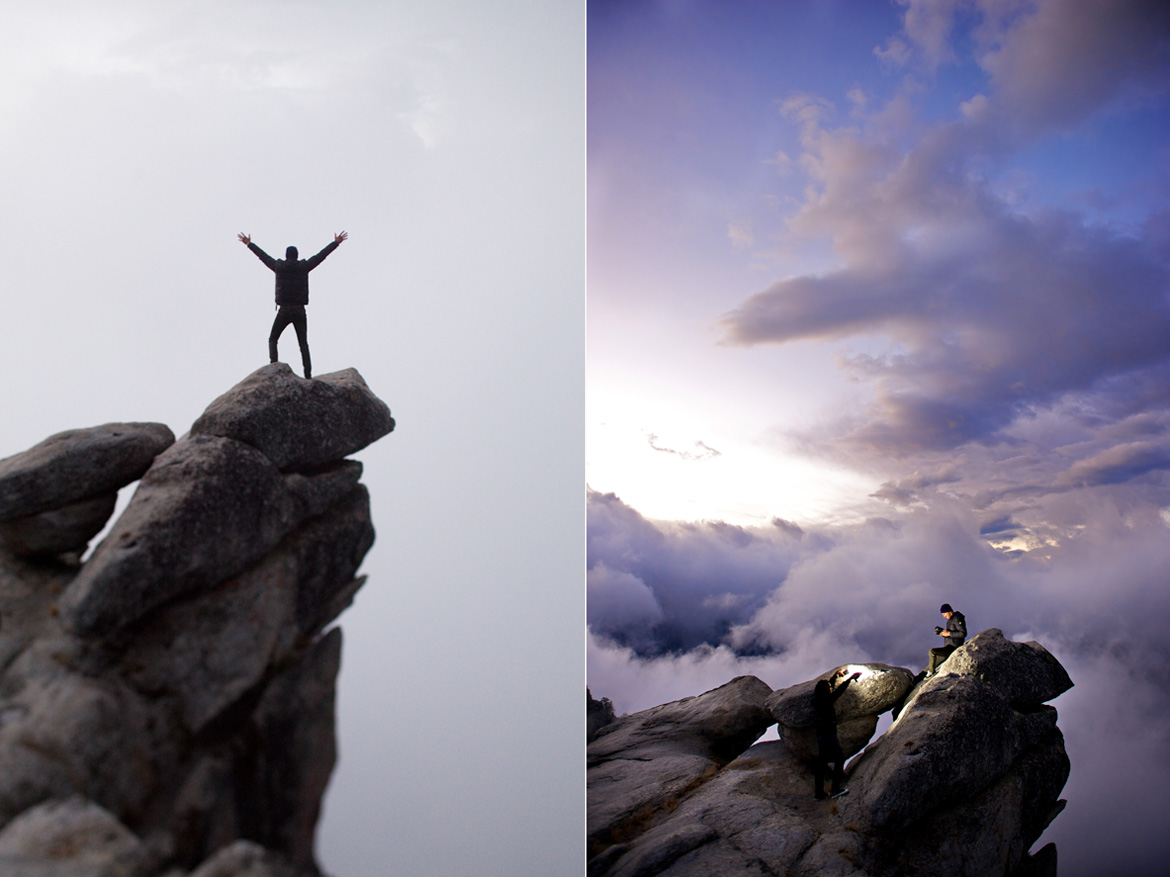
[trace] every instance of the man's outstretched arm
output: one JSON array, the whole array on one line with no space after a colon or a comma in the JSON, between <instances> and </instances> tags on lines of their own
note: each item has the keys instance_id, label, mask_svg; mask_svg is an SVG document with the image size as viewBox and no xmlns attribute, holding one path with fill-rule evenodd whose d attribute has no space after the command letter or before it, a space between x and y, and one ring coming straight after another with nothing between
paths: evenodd
<instances>
[{"instance_id":1,"label":"man's outstretched arm","mask_svg":"<svg viewBox=\"0 0 1170 877\"><path fill-rule=\"evenodd\" d=\"M334 235L334 241L329 244L314 256L307 260L307 270L311 270L314 268L339 246L341 242L345 241L348 236L347 232L343 231Z\"/></svg>"},{"instance_id":2,"label":"man's outstretched arm","mask_svg":"<svg viewBox=\"0 0 1170 877\"><path fill-rule=\"evenodd\" d=\"M244 244L270 269L275 270L275 260L256 245L252 243L250 234L238 233L238 239Z\"/></svg>"}]
</instances>

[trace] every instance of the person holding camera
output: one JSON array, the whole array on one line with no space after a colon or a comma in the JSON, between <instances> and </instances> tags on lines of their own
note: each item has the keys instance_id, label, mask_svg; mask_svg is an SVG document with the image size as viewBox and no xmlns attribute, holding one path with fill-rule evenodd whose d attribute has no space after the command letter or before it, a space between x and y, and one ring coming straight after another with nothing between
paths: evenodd
<instances>
[{"instance_id":1,"label":"person holding camera","mask_svg":"<svg viewBox=\"0 0 1170 877\"><path fill-rule=\"evenodd\" d=\"M966 640L967 632L965 618L962 613L954 610L949 603L944 603L940 608L940 612L946 620L945 627L935 626L935 633L945 638L945 644L941 646L930 649L926 674L927 678L934 675L939 665Z\"/></svg>"},{"instance_id":2,"label":"person holding camera","mask_svg":"<svg viewBox=\"0 0 1170 877\"><path fill-rule=\"evenodd\" d=\"M837 735L837 724L834 703L845 691L851 682L859 678L861 672L856 672L834 688L829 680L821 679L814 685L813 704L818 751L814 769L815 790L814 797L819 800L825 798L824 785L825 776L829 769L829 762L833 763L831 792L834 797L845 793L847 789L842 789L844 757ZM846 669L839 669L832 678L834 682L846 676Z\"/></svg>"}]
</instances>

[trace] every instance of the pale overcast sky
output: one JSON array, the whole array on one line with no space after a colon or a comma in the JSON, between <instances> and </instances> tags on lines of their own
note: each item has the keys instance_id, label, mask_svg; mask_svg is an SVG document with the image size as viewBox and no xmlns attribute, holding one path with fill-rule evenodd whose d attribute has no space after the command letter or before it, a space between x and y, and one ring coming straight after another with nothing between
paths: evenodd
<instances>
[{"instance_id":1,"label":"pale overcast sky","mask_svg":"<svg viewBox=\"0 0 1170 877\"><path fill-rule=\"evenodd\" d=\"M356 367L398 418L397 431L361 453L378 537L362 568L370 580L341 622L345 637L339 696L339 765L328 792L318 845L322 865L339 877L574 873L583 860L583 654L584 8L580 2L210 2L9 2L0 15L0 251L4 267L0 457L16 453L60 430L115 421L162 421L181 435L210 401L267 361L266 338L273 317L272 274L235 239L242 230L274 256L293 243L308 257L345 228L351 238L312 274L309 331L315 374ZM281 359L301 369L292 329L281 339Z\"/></svg>"}]
</instances>

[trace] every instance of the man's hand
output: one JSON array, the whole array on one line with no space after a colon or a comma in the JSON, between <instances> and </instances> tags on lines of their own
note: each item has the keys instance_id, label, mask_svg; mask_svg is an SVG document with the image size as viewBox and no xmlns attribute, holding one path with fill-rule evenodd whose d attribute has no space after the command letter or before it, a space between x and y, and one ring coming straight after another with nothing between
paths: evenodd
<instances>
[{"instance_id":1,"label":"man's hand","mask_svg":"<svg viewBox=\"0 0 1170 877\"><path fill-rule=\"evenodd\" d=\"M862 673L858 672L854 672L851 678L852 680L856 680L860 678Z\"/></svg>"},{"instance_id":2,"label":"man's hand","mask_svg":"<svg viewBox=\"0 0 1170 877\"><path fill-rule=\"evenodd\" d=\"M846 676L847 671L843 668L834 673L836 678L842 678Z\"/></svg>"},{"instance_id":3,"label":"man's hand","mask_svg":"<svg viewBox=\"0 0 1170 877\"><path fill-rule=\"evenodd\" d=\"M347 239L348 235L346 231L343 231L334 235L334 241L339 244Z\"/></svg>"},{"instance_id":4,"label":"man's hand","mask_svg":"<svg viewBox=\"0 0 1170 877\"><path fill-rule=\"evenodd\" d=\"M246 245L250 244L251 240L250 234L238 233L238 239Z\"/></svg>"}]
</instances>

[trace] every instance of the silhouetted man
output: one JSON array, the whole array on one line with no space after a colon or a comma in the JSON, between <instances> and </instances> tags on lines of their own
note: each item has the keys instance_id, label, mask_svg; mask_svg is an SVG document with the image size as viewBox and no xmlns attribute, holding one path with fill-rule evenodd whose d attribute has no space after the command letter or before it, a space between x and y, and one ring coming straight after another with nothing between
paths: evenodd
<instances>
[{"instance_id":1,"label":"silhouetted man","mask_svg":"<svg viewBox=\"0 0 1170 877\"><path fill-rule=\"evenodd\" d=\"M936 626L935 633L946 638L946 643L942 646L930 649L926 673L927 677L933 676L937 669L946 659L950 654L963 644L967 635L965 617L959 612L953 610L949 603L944 603L940 608L940 612L946 620L946 627Z\"/></svg>"},{"instance_id":2,"label":"silhouetted man","mask_svg":"<svg viewBox=\"0 0 1170 877\"><path fill-rule=\"evenodd\" d=\"M818 751L814 769L814 798L825 799L824 782L831 761L833 765L832 771L831 794L837 796L848 790L842 789L844 757L837 735L837 723L834 704L845 691L851 682L860 677L860 673L856 672L834 689L828 680L822 679L817 681L813 695L813 704ZM846 676L846 670L840 669L834 675L833 680Z\"/></svg>"},{"instance_id":3,"label":"silhouetted man","mask_svg":"<svg viewBox=\"0 0 1170 877\"><path fill-rule=\"evenodd\" d=\"M252 242L250 234L240 233L238 237L265 265L275 272L275 298L278 310L269 338L269 348L270 362L277 363L277 350L279 337L290 323L294 326L301 352L305 378L311 378L311 362L307 339L307 319L305 309L309 299L308 274L347 238L347 233L343 231L334 235L334 241L308 260L298 260L298 249L294 246L287 247L285 260L274 259Z\"/></svg>"}]
</instances>

